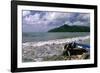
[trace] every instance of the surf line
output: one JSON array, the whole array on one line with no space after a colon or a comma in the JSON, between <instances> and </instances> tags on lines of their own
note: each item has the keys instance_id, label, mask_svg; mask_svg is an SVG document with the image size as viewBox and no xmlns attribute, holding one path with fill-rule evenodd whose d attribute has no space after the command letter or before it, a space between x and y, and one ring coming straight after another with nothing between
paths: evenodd
<instances>
[{"instance_id":1,"label":"surf line","mask_svg":"<svg viewBox=\"0 0 100 73\"><path fill-rule=\"evenodd\" d=\"M90 38L89 34L88 36L78 37L71 38L59 39L46 41L33 42L30 42L22 43L23 46L42 46L47 44L51 45L54 44L58 44L69 43L70 42L82 40L83 41Z\"/></svg>"}]
</instances>

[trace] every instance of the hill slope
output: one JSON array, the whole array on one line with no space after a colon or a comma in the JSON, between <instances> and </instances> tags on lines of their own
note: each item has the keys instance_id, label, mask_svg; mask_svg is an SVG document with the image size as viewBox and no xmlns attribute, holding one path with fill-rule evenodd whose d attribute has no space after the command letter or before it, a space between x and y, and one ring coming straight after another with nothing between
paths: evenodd
<instances>
[{"instance_id":1,"label":"hill slope","mask_svg":"<svg viewBox=\"0 0 100 73\"><path fill-rule=\"evenodd\" d=\"M63 25L64 26L60 26L60 27L49 30L48 32L90 32L90 27L84 26L75 26Z\"/></svg>"}]
</instances>

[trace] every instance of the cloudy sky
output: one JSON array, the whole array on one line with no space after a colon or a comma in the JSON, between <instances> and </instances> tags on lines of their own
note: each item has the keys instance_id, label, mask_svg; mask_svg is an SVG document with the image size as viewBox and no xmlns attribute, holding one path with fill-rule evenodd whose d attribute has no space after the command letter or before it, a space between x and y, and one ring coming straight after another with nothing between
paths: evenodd
<instances>
[{"instance_id":1,"label":"cloudy sky","mask_svg":"<svg viewBox=\"0 0 100 73\"><path fill-rule=\"evenodd\" d=\"M41 11L27 10L23 10L22 13L22 24L23 32L46 32L51 29L54 28L61 26L65 24L72 26L74 25L81 26L90 26L90 14L88 13L77 13L73 12L75 13L71 12L53 12Z\"/></svg>"}]
</instances>

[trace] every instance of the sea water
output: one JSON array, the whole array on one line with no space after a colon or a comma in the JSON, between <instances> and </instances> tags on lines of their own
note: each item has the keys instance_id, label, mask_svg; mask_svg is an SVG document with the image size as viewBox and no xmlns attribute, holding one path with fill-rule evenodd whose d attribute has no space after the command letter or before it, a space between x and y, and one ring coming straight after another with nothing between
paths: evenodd
<instances>
[{"instance_id":1,"label":"sea water","mask_svg":"<svg viewBox=\"0 0 100 73\"><path fill-rule=\"evenodd\" d=\"M91 34L88 32L23 32L22 35L22 42L24 43L29 42L33 42L46 41L60 39L64 39L77 37L81 37L86 36ZM89 40L87 41L84 42L88 44L89 44Z\"/></svg>"}]
</instances>

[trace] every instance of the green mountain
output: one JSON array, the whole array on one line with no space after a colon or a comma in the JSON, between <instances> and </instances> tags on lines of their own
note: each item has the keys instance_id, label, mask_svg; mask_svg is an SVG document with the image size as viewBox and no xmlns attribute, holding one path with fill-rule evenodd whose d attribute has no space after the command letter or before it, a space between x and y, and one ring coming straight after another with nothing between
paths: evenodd
<instances>
[{"instance_id":1,"label":"green mountain","mask_svg":"<svg viewBox=\"0 0 100 73\"><path fill-rule=\"evenodd\" d=\"M90 32L90 27L84 26L75 26L63 25L64 26L60 26L60 27L49 30L48 32Z\"/></svg>"}]
</instances>

